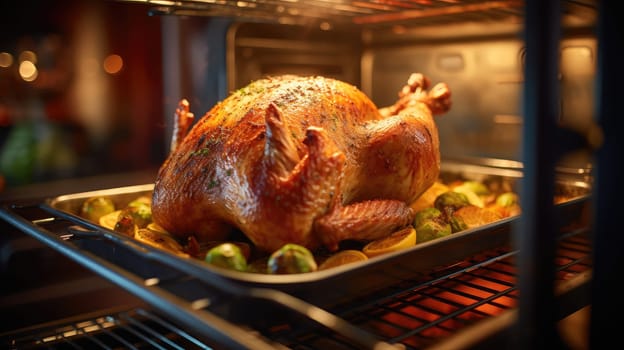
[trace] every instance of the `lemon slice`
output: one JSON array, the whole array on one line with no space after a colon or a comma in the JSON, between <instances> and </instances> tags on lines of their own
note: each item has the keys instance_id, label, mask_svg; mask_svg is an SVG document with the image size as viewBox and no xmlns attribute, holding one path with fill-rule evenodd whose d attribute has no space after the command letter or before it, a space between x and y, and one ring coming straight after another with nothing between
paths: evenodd
<instances>
[{"instance_id":1,"label":"lemon slice","mask_svg":"<svg viewBox=\"0 0 624 350\"><path fill-rule=\"evenodd\" d=\"M102 216L98 220L100 225L111 230L114 230L114 228L117 222L119 215L121 212L121 210L117 210Z\"/></svg>"},{"instance_id":2,"label":"lemon slice","mask_svg":"<svg viewBox=\"0 0 624 350\"><path fill-rule=\"evenodd\" d=\"M343 250L331 256L322 263L319 267L320 270L326 269L339 266L346 264L367 260L368 256L362 252L358 250Z\"/></svg>"},{"instance_id":3,"label":"lemon slice","mask_svg":"<svg viewBox=\"0 0 624 350\"><path fill-rule=\"evenodd\" d=\"M147 229L139 229L136 233L134 238L140 241L159 249L166 250L181 256L188 256L188 254L184 253L183 247L181 246L179 242L169 235L160 233Z\"/></svg>"},{"instance_id":4,"label":"lemon slice","mask_svg":"<svg viewBox=\"0 0 624 350\"><path fill-rule=\"evenodd\" d=\"M370 258L376 256L412 247L416 244L416 231L412 226L404 229L397 231L386 237L368 243L363 249L362 252Z\"/></svg>"}]
</instances>

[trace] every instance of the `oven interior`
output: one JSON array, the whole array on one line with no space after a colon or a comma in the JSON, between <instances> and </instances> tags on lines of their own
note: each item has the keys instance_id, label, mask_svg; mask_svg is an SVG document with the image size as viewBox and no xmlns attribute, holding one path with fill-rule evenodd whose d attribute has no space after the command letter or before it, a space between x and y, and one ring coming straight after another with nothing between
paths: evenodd
<instances>
[{"instance_id":1,"label":"oven interior","mask_svg":"<svg viewBox=\"0 0 624 350\"><path fill-rule=\"evenodd\" d=\"M389 260L375 271L394 281L368 292L328 302L317 295L330 286L312 282L304 294L236 282L192 264L181 265L171 255L130 242L55 207L41 198L8 202L2 208L2 291L3 326L0 335L2 345L11 348L288 348L308 349L403 348L497 348L510 345L533 315L521 307L541 299L531 295L535 287L524 279L543 276L526 268L526 262L553 261L553 304L548 307L558 342L573 348L587 348L589 341L588 307L594 304L591 281L596 270L595 250L604 246L595 244L593 220L596 193L612 180L596 177L592 150L583 139L555 156L556 137L544 146L555 162L542 165L544 159L522 147L541 122L527 121L527 86L551 84L532 81L531 31L523 31L526 22L538 25L549 22L549 14L561 19L561 41L555 39L559 65L555 77L560 94L556 101L559 126L575 135L595 126L594 110L609 103L595 98L600 52L596 30L600 8L595 1L565 1L545 16L535 14L544 9L529 1L301 2L273 1L245 2L153 1L123 1L128 6L145 6L146 15L163 17L162 44L178 53L163 56L163 65L172 68L163 74L165 96L193 96L199 112L248 82L266 75L285 73L318 74L339 78L357 85L379 105L391 104L411 71L426 72L432 81L452 82L454 104L451 112L438 120L443 157L470 165L487 163L489 169L531 171L549 168L554 178L588 185L591 191L551 211L545 227L552 228L552 251L520 255L519 231L530 243L541 232L524 232L532 223L543 224L542 218L514 219L493 228L474 251L438 260L446 248L459 249L452 241L423 252L427 269L409 266L414 254ZM552 195L556 185L529 179L521 194L533 198L530 185ZM177 101L165 99L163 109L174 111ZM536 208L553 207L538 200ZM99 188L120 188L114 184Z\"/></svg>"}]
</instances>

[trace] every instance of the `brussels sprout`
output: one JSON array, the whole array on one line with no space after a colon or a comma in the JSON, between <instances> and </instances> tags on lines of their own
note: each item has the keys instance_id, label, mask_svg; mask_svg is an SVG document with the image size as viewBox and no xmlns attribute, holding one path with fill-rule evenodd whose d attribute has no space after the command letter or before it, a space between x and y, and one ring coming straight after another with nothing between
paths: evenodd
<instances>
[{"instance_id":1,"label":"brussels sprout","mask_svg":"<svg viewBox=\"0 0 624 350\"><path fill-rule=\"evenodd\" d=\"M436 208L432 207L421 210L415 214L414 227L417 233L417 242L420 243L451 234L451 225L446 221L442 212Z\"/></svg>"},{"instance_id":2,"label":"brussels sprout","mask_svg":"<svg viewBox=\"0 0 624 350\"><path fill-rule=\"evenodd\" d=\"M152 221L152 215L151 206L143 203L135 203L131 206L128 206L122 210L122 214L120 216L124 214L130 215L133 219L138 228L146 228Z\"/></svg>"},{"instance_id":3,"label":"brussels sprout","mask_svg":"<svg viewBox=\"0 0 624 350\"><path fill-rule=\"evenodd\" d=\"M430 208L425 208L416 212L415 216L414 217L414 227L418 227L419 226L423 223L429 220L436 218L441 215L442 215L442 212L436 208L432 207L428 207Z\"/></svg>"},{"instance_id":4,"label":"brussels sprout","mask_svg":"<svg viewBox=\"0 0 624 350\"><path fill-rule=\"evenodd\" d=\"M474 192L470 185L468 185L467 186L465 182L464 184L457 186L453 188L453 191L456 192L464 194L467 198L470 204L480 207L484 207L484 203L482 198Z\"/></svg>"},{"instance_id":5,"label":"brussels sprout","mask_svg":"<svg viewBox=\"0 0 624 350\"><path fill-rule=\"evenodd\" d=\"M452 233L455 233L468 229L469 227L465 222L463 218L458 216L452 215L449 219L449 221Z\"/></svg>"},{"instance_id":6,"label":"brussels sprout","mask_svg":"<svg viewBox=\"0 0 624 350\"><path fill-rule=\"evenodd\" d=\"M517 194L513 192L504 192L496 197L495 203L490 207L493 208L504 217L508 217L517 215L521 214L522 210L521 210L519 198Z\"/></svg>"},{"instance_id":7,"label":"brussels sprout","mask_svg":"<svg viewBox=\"0 0 624 350\"><path fill-rule=\"evenodd\" d=\"M98 222L99 218L116 210L114 202L110 198L106 197L98 197L89 198L83 202L81 209L80 215L85 218L89 220L94 222Z\"/></svg>"},{"instance_id":8,"label":"brussels sprout","mask_svg":"<svg viewBox=\"0 0 624 350\"><path fill-rule=\"evenodd\" d=\"M420 243L450 235L452 232L451 225L447 223L441 223L431 220L425 222L416 228L417 236L418 243Z\"/></svg>"},{"instance_id":9,"label":"brussels sprout","mask_svg":"<svg viewBox=\"0 0 624 350\"><path fill-rule=\"evenodd\" d=\"M135 206L139 206L146 205L151 207L151 198L148 196L140 196L130 202L127 206L131 207Z\"/></svg>"},{"instance_id":10,"label":"brussels sprout","mask_svg":"<svg viewBox=\"0 0 624 350\"><path fill-rule=\"evenodd\" d=\"M421 210L416 213L414 219L414 227L417 227L430 220L435 220L444 221L443 213L438 209L434 207L430 207Z\"/></svg>"},{"instance_id":11,"label":"brussels sprout","mask_svg":"<svg viewBox=\"0 0 624 350\"><path fill-rule=\"evenodd\" d=\"M238 271L247 271L247 262L240 248L236 244L230 243L222 243L210 249L207 253L204 260L208 263L217 266Z\"/></svg>"},{"instance_id":12,"label":"brussels sprout","mask_svg":"<svg viewBox=\"0 0 624 350\"><path fill-rule=\"evenodd\" d=\"M134 237L138 229L146 228L152 221L151 206L144 204L137 204L132 206L128 206L120 212L114 227L114 231L133 237Z\"/></svg>"},{"instance_id":13,"label":"brussels sprout","mask_svg":"<svg viewBox=\"0 0 624 350\"><path fill-rule=\"evenodd\" d=\"M249 243L237 241L228 241L220 240L218 241L202 241L201 248L207 251L215 247L224 243L230 243L235 245L239 248L245 259L249 259L251 255L251 251L252 249Z\"/></svg>"},{"instance_id":14,"label":"brussels sprout","mask_svg":"<svg viewBox=\"0 0 624 350\"><path fill-rule=\"evenodd\" d=\"M448 191L441 194L435 199L434 203L434 207L436 208L449 217L451 216L454 211L462 207L470 204L470 203L466 195L463 193L452 191Z\"/></svg>"},{"instance_id":15,"label":"brussels sprout","mask_svg":"<svg viewBox=\"0 0 624 350\"><path fill-rule=\"evenodd\" d=\"M286 244L281 248L272 253L269 257L267 264L267 272L270 274L289 274L311 272L317 270L317 265L313 255L308 249L303 246L290 243L292 244Z\"/></svg>"},{"instance_id":16,"label":"brussels sprout","mask_svg":"<svg viewBox=\"0 0 624 350\"><path fill-rule=\"evenodd\" d=\"M519 203L519 199L516 193L510 192L506 192L501 194L496 198L496 205L498 205L502 207L509 207L511 206Z\"/></svg>"}]
</instances>

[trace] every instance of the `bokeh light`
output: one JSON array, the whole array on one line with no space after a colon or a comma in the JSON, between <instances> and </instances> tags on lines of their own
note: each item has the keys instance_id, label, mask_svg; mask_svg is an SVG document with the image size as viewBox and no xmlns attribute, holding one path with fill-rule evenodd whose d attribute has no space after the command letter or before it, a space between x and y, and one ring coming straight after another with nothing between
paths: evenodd
<instances>
[{"instance_id":1,"label":"bokeh light","mask_svg":"<svg viewBox=\"0 0 624 350\"><path fill-rule=\"evenodd\" d=\"M0 52L0 67L6 68L10 67L13 63L13 57L10 53L6 52Z\"/></svg>"},{"instance_id":2,"label":"bokeh light","mask_svg":"<svg viewBox=\"0 0 624 350\"><path fill-rule=\"evenodd\" d=\"M23 60L25 61L20 62L18 71L20 76L24 81L30 82L35 81L38 75L38 70L36 66L33 62L28 60Z\"/></svg>"},{"instance_id":3,"label":"bokeh light","mask_svg":"<svg viewBox=\"0 0 624 350\"><path fill-rule=\"evenodd\" d=\"M106 72L110 74L115 74L119 72L120 72L123 67L123 60L120 55L115 54L111 54L105 58L103 63L103 67Z\"/></svg>"},{"instance_id":4,"label":"bokeh light","mask_svg":"<svg viewBox=\"0 0 624 350\"><path fill-rule=\"evenodd\" d=\"M22 51L19 56L19 62L28 61L29 61L33 64L36 64L37 62L37 56L34 52L29 50L24 50L26 51Z\"/></svg>"}]
</instances>

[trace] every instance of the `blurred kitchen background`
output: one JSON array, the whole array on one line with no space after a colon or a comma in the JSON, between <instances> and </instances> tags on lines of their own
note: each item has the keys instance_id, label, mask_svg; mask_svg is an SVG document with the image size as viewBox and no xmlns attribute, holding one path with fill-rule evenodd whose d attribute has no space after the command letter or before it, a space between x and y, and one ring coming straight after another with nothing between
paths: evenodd
<instances>
[{"instance_id":1,"label":"blurred kitchen background","mask_svg":"<svg viewBox=\"0 0 624 350\"><path fill-rule=\"evenodd\" d=\"M0 189L56 179L156 168L162 160L166 147L165 134L165 117L170 118L163 110L163 79L161 27L161 17L148 16L145 8L112 1L73 0L51 1L26 0L22 1L2 1L0 5L0 173Z\"/></svg>"},{"instance_id":2,"label":"blurred kitchen background","mask_svg":"<svg viewBox=\"0 0 624 350\"><path fill-rule=\"evenodd\" d=\"M437 120L443 158L463 157L519 160L523 121L521 108L524 50L519 17L511 16L494 28L487 21L430 28L416 24L412 27L394 26L384 30L359 30L322 26L285 26L211 16L152 14L153 3L107 0L3 1L0 11L0 187L12 187L51 180L157 169L168 152L174 111L180 98L188 98L196 120L230 92L262 76L281 73L318 74L338 78L358 86L380 107L395 102L398 89L412 72L424 72L434 83L442 81L450 85L453 96L453 108ZM560 123L585 134L592 126L596 44L592 24L594 14L580 5L580 13L572 13L564 18L568 27L560 51ZM573 169L586 167L589 157L584 151L565 160Z\"/></svg>"}]
</instances>

